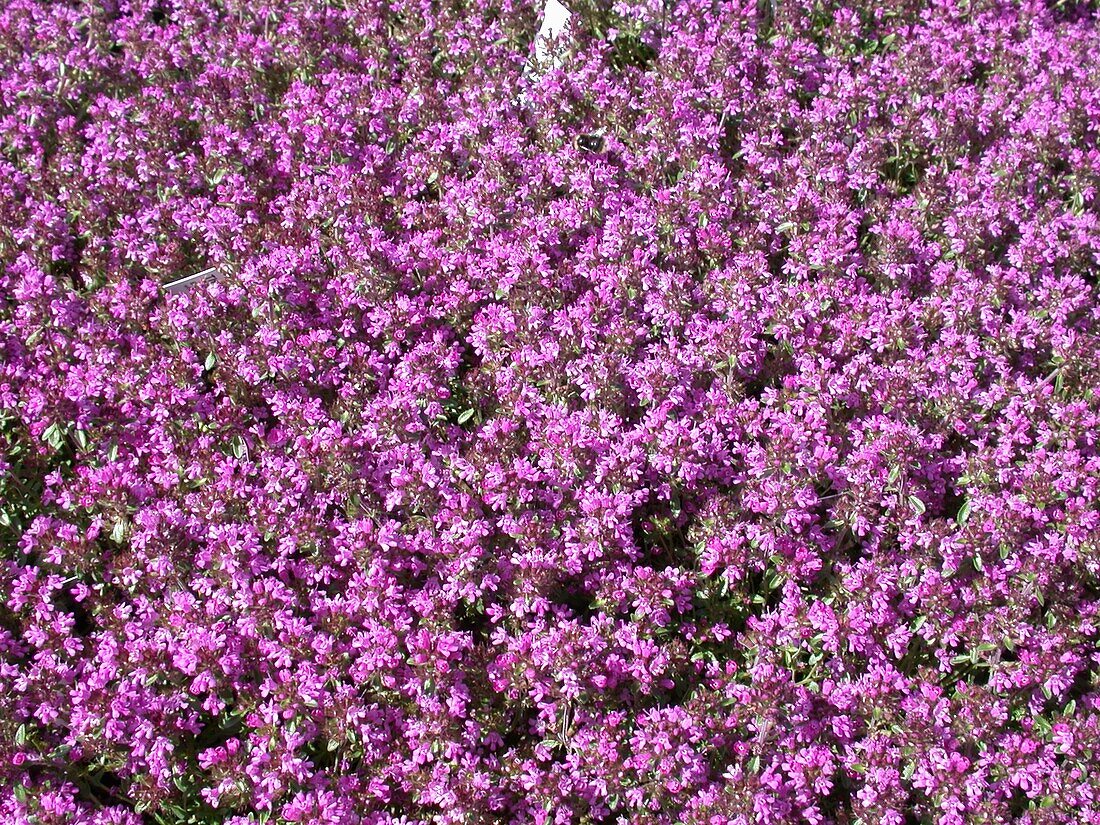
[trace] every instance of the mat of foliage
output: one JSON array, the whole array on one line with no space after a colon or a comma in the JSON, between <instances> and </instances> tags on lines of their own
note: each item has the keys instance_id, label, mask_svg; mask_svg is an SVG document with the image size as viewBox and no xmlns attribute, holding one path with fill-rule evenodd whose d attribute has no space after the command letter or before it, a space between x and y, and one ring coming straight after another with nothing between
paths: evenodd
<instances>
[{"instance_id":1,"label":"mat of foliage","mask_svg":"<svg viewBox=\"0 0 1100 825\"><path fill-rule=\"evenodd\" d=\"M590 823L1100 823L1100 223L1100 25L1093 4L945 0L579 2L552 58L531 62L539 10L510 0L108 0L102 3L7 0L0 11L0 814L2 823ZM211 265L224 273L192 291L165 296L161 284Z\"/></svg>"}]
</instances>

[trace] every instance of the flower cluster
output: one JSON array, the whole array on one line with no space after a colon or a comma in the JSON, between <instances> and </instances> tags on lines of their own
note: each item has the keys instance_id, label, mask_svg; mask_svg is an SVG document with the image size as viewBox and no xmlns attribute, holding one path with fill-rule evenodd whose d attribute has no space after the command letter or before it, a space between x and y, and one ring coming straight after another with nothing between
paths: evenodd
<instances>
[{"instance_id":1,"label":"flower cluster","mask_svg":"<svg viewBox=\"0 0 1100 825\"><path fill-rule=\"evenodd\" d=\"M1093 3L1070 0L576 0L561 36L536 45L541 13L529 0L7 0L0 16L0 822L86 825L480 823L865 823L1100 823L1100 28ZM223 275L169 295L161 284L211 266Z\"/></svg>"}]
</instances>

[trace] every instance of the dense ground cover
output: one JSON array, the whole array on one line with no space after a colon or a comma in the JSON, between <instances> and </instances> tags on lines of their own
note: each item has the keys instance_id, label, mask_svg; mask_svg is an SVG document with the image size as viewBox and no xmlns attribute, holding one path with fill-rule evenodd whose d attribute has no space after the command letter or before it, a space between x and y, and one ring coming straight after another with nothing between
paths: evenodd
<instances>
[{"instance_id":1,"label":"dense ground cover","mask_svg":"<svg viewBox=\"0 0 1100 825\"><path fill-rule=\"evenodd\" d=\"M1091 4L990 2L575 2L559 65L527 68L538 10L509 2L205 0L64 3L6 0L0 19L0 821L12 823L886 823L1100 822L1100 447L1097 176L1100 171L1100 30ZM214 264L226 276L186 294L164 296L159 283Z\"/></svg>"}]
</instances>

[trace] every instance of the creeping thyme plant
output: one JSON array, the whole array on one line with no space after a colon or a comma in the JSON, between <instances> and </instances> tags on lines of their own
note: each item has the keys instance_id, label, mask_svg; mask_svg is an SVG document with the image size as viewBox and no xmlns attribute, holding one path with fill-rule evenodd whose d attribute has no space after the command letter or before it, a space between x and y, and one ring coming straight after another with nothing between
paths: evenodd
<instances>
[{"instance_id":1,"label":"creeping thyme plant","mask_svg":"<svg viewBox=\"0 0 1100 825\"><path fill-rule=\"evenodd\" d=\"M543 10L526 0L8 0L0 4L0 822L86 825L421 824L1100 823L1100 22L1095 3L1069 0L578 0L553 43L535 42ZM221 274L170 295L162 284L211 266Z\"/></svg>"}]
</instances>

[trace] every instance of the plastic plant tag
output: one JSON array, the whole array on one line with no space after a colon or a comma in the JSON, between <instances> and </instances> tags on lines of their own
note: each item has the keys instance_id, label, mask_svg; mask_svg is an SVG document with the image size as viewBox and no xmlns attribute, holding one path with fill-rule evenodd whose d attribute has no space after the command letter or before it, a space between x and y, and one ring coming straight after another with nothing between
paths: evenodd
<instances>
[{"instance_id":1,"label":"plastic plant tag","mask_svg":"<svg viewBox=\"0 0 1100 825\"><path fill-rule=\"evenodd\" d=\"M558 0L548 0L545 7L542 25L535 39L535 57L540 65L545 65L550 58L550 44L562 34L571 16L571 12Z\"/></svg>"},{"instance_id":2,"label":"plastic plant tag","mask_svg":"<svg viewBox=\"0 0 1100 825\"><path fill-rule=\"evenodd\" d=\"M559 65L561 61L560 55L555 58L551 58L551 47L554 41L563 34L572 13L558 0L548 0L544 8L542 23L534 39L534 53L529 57L523 72L524 78L537 81L542 73ZM526 90L520 90L516 98L524 107L530 103Z\"/></svg>"},{"instance_id":3,"label":"plastic plant tag","mask_svg":"<svg viewBox=\"0 0 1100 825\"><path fill-rule=\"evenodd\" d=\"M211 267L190 275L164 284L164 290L168 293L178 293L186 291L212 277L216 277L220 275L219 269Z\"/></svg>"}]
</instances>

